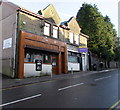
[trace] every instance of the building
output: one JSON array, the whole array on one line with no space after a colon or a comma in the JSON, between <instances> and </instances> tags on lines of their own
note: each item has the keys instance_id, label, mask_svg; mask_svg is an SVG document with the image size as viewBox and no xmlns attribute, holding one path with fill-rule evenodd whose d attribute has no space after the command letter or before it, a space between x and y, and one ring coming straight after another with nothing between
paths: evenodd
<instances>
[{"instance_id":1,"label":"building","mask_svg":"<svg viewBox=\"0 0 120 110\"><path fill-rule=\"evenodd\" d=\"M2 70L3 74L15 78L13 77L21 78L35 76L46 75L59 74L66 73L69 71L81 71L81 70L85 71L88 69L87 64L88 60L87 59L87 42L88 36L81 33L80 31L81 29L78 24L75 18L71 17L68 21L64 22L62 22L53 5L49 5L44 9L39 11L39 15L18 6L10 2L2 2L1 7L2 5L2 12L3 10L2 18L0 21L1 24L2 22Z\"/></svg>"},{"instance_id":2,"label":"building","mask_svg":"<svg viewBox=\"0 0 120 110\"><path fill-rule=\"evenodd\" d=\"M72 17L67 21L63 22L60 24L69 28L69 29L70 30L66 31L65 36L67 35L69 36L64 38L66 38L67 46L68 60L68 71L72 71L70 70L76 71L80 71L80 63L79 61L80 59L78 50L80 42L80 31L81 29L78 24L75 18L73 17Z\"/></svg>"},{"instance_id":3,"label":"building","mask_svg":"<svg viewBox=\"0 0 120 110\"><path fill-rule=\"evenodd\" d=\"M66 35L67 35L69 36L65 38L67 38L66 40L67 44L68 60L68 71L72 71L70 70L77 71L85 71L89 69L88 63L89 63L88 55L87 40L90 37L86 35L82 33L81 34L81 29L76 20L76 18L72 17L67 21L61 23L61 25L68 26L66 27L70 30L66 31Z\"/></svg>"},{"instance_id":4,"label":"building","mask_svg":"<svg viewBox=\"0 0 120 110\"><path fill-rule=\"evenodd\" d=\"M44 16L44 18L54 23L58 26L59 26L59 35L57 39L58 39L67 43L67 55L68 67L68 71L81 71L79 70L85 71L89 69L89 64L88 66L89 61L88 52L87 43L87 39L90 37L86 35L82 33L81 34L81 29L76 20L76 18L72 17L67 21L61 22L61 20L53 5L51 4L49 5L44 9L39 11L40 14Z\"/></svg>"},{"instance_id":5,"label":"building","mask_svg":"<svg viewBox=\"0 0 120 110\"><path fill-rule=\"evenodd\" d=\"M85 71L90 70L91 62L90 53L88 52L87 41L89 37L89 36L86 35L82 33L80 33L80 42L79 51L81 60L80 58L81 63L80 61L81 69L83 71Z\"/></svg>"},{"instance_id":6,"label":"building","mask_svg":"<svg viewBox=\"0 0 120 110\"><path fill-rule=\"evenodd\" d=\"M67 55L66 51L67 47L65 42L60 41L56 39L54 39L54 35L56 35L56 30L55 32L53 27L54 27L50 22L45 20L42 16L29 11L9 2L2 2L2 8L3 12L2 19L0 22L2 22L2 29L3 27L2 34L3 47L2 52L2 65L3 71L2 69L3 74L7 75L11 77L16 77L20 78L34 76L39 76L42 74L46 75L53 74L51 73L56 74L67 73ZM37 60L42 60L42 71L36 71L36 65L35 61ZM53 29L53 35L51 31L51 30ZM55 29L59 27L55 26ZM52 37L53 39L50 38Z\"/></svg>"}]
</instances>

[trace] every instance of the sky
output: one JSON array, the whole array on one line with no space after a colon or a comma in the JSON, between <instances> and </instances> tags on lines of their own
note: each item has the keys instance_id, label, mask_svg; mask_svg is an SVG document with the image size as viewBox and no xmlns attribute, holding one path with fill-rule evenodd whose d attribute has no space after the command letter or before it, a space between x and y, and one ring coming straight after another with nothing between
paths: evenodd
<instances>
[{"instance_id":1,"label":"sky","mask_svg":"<svg viewBox=\"0 0 120 110\"><path fill-rule=\"evenodd\" d=\"M42 10L47 6L50 4L53 4L58 14L62 20L63 21L69 20L69 18L73 16L76 17L78 11L82 5L84 3L88 3L93 5L96 4L99 10L103 16L109 16L109 19L110 17L112 23L113 23L115 27L114 27L118 33L118 3L120 0L8 0L20 6L24 7L24 8L36 13L39 11L37 10Z\"/></svg>"}]
</instances>

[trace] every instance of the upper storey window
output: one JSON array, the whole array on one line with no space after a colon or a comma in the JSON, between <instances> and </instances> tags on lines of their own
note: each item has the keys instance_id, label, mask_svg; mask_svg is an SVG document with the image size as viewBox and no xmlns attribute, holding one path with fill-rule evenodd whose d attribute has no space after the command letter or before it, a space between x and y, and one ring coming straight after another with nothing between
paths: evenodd
<instances>
[{"instance_id":1,"label":"upper storey window","mask_svg":"<svg viewBox=\"0 0 120 110\"><path fill-rule=\"evenodd\" d=\"M79 35L75 35L75 40L77 45L79 45Z\"/></svg>"},{"instance_id":2,"label":"upper storey window","mask_svg":"<svg viewBox=\"0 0 120 110\"><path fill-rule=\"evenodd\" d=\"M46 23L45 22L44 31L44 35L50 36L50 24Z\"/></svg>"},{"instance_id":3,"label":"upper storey window","mask_svg":"<svg viewBox=\"0 0 120 110\"><path fill-rule=\"evenodd\" d=\"M70 43L74 43L74 35L71 31L70 34Z\"/></svg>"},{"instance_id":4,"label":"upper storey window","mask_svg":"<svg viewBox=\"0 0 120 110\"><path fill-rule=\"evenodd\" d=\"M58 27L54 26L53 27L53 36L54 38L58 38Z\"/></svg>"}]
</instances>

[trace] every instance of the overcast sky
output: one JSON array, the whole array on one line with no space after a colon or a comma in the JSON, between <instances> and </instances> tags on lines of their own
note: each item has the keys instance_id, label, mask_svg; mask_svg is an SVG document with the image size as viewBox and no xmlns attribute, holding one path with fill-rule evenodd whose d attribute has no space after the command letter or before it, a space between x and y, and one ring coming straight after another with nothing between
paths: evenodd
<instances>
[{"instance_id":1,"label":"overcast sky","mask_svg":"<svg viewBox=\"0 0 120 110\"><path fill-rule=\"evenodd\" d=\"M53 4L60 17L62 20L63 21L67 20L71 17L74 16L75 18L78 11L84 2L87 3L89 3L93 5L94 4L96 4L99 10L99 12L101 12L103 16L104 16L108 15L110 18L112 23L115 25L115 29L118 31L118 4L119 0L8 0L27 9L33 12L37 13L38 10L42 10L43 9L50 4Z\"/></svg>"}]
</instances>

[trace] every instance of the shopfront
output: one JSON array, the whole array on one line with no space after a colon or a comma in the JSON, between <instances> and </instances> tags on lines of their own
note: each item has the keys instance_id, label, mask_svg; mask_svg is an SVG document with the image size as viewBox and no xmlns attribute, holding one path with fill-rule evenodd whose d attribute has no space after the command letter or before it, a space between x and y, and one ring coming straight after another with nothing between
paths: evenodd
<instances>
[{"instance_id":1,"label":"shopfront","mask_svg":"<svg viewBox=\"0 0 120 110\"><path fill-rule=\"evenodd\" d=\"M47 75L56 74L67 73L67 54L66 56L67 51L66 47L66 43L60 41L45 37L40 36L26 32L21 31L20 34L20 40L19 57L19 66L18 77L20 78L34 76ZM42 63L42 67L41 71L36 71L36 60L40 60Z\"/></svg>"},{"instance_id":2,"label":"shopfront","mask_svg":"<svg viewBox=\"0 0 120 110\"><path fill-rule=\"evenodd\" d=\"M80 67L79 58L78 47L67 44L68 58L68 71L73 71L71 70L76 71L80 71Z\"/></svg>"},{"instance_id":3,"label":"shopfront","mask_svg":"<svg viewBox=\"0 0 120 110\"><path fill-rule=\"evenodd\" d=\"M83 71L87 71L88 67L88 48L85 47L87 46L79 46L79 49L78 50L80 54L80 59L81 57L80 61L82 62L80 62L81 68L79 68Z\"/></svg>"}]
</instances>

